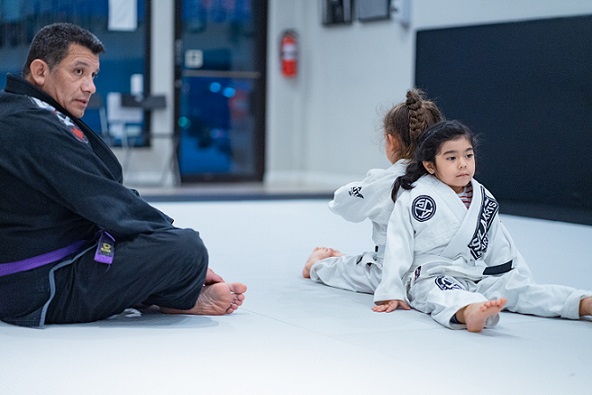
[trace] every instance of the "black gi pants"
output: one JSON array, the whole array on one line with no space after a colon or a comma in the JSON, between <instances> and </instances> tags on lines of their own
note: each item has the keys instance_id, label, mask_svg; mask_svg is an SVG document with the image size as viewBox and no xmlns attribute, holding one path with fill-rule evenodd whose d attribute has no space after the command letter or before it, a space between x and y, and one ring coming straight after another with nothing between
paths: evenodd
<instances>
[{"instance_id":1,"label":"black gi pants","mask_svg":"<svg viewBox=\"0 0 592 395\"><path fill-rule=\"evenodd\" d=\"M23 326L39 326L45 324L90 322L106 318L142 303L178 309L189 309L194 307L205 280L208 263L207 251L198 233L191 229L171 229L150 234L141 234L131 240L116 242L113 262L109 265L94 261L96 244L77 256L35 269L6 276L0 278L0 320Z\"/></svg>"}]
</instances>

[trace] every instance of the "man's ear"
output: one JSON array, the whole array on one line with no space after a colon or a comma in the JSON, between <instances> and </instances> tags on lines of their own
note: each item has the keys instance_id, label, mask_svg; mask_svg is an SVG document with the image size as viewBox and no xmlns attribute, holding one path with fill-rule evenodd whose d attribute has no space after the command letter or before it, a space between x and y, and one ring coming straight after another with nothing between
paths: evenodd
<instances>
[{"instance_id":1,"label":"man's ear","mask_svg":"<svg viewBox=\"0 0 592 395\"><path fill-rule=\"evenodd\" d=\"M30 67L30 78L32 83L37 86L43 86L45 82L47 74L49 71L49 67L47 63L40 59L36 59L31 62Z\"/></svg>"},{"instance_id":2,"label":"man's ear","mask_svg":"<svg viewBox=\"0 0 592 395\"><path fill-rule=\"evenodd\" d=\"M428 172L430 174L434 174L435 172L435 167L433 163L428 161L423 161L422 163L424 167Z\"/></svg>"}]
</instances>

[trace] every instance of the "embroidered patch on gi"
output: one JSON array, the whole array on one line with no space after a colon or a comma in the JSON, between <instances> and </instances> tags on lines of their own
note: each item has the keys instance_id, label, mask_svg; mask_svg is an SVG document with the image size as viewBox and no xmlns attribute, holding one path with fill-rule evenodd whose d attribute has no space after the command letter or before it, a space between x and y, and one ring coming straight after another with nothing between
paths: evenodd
<instances>
[{"instance_id":1,"label":"embroidered patch on gi","mask_svg":"<svg viewBox=\"0 0 592 395\"><path fill-rule=\"evenodd\" d=\"M487 250L489 241L487 235L495 217L499 210L499 204L494 198L487 195L482 185L481 187L482 199L478 222L472 238L468 246L474 259L480 259Z\"/></svg>"},{"instance_id":2,"label":"embroidered patch on gi","mask_svg":"<svg viewBox=\"0 0 592 395\"><path fill-rule=\"evenodd\" d=\"M76 125L70 118L61 113L56 110L52 111L68 129L78 141L83 142L88 144L87 138L85 135Z\"/></svg>"},{"instance_id":3,"label":"embroidered patch on gi","mask_svg":"<svg viewBox=\"0 0 592 395\"><path fill-rule=\"evenodd\" d=\"M59 119L62 124L64 124L77 140L84 143L89 144L88 140L86 136L69 117L65 115L60 112L54 107L47 103L40 100L36 98L30 98L37 106L41 108L49 111L53 114Z\"/></svg>"},{"instance_id":4,"label":"embroidered patch on gi","mask_svg":"<svg viewBox=\"0 0 592 395\"><path fill-rule=\"evenodd\" d=\"M429 196L425 195L421 195L414 199L412 206L412 214L415 219L420 222L424 222L430 219L435 215L436 209L436 205L434 200Z\"/></svg>"},{"instance_id":5,"label":"embroidered patch on gi","mask_svg":"<svg viewBox=\"0 0 592 395\"><path fill-rule=\"evenodd\" d=\"M463 290L464 288L452 278L445 276L440 276L435 279L436 286L437 285L441 290L445 291L450 290Z\"/></svg>"},{"instance_id":6,"label":"embroidered patch on gi","mask_svg":"<svg viewBox=\"0 0 592 395\"><path fill-rule=\"evenodd\" d=\"M79 128L73 127L70 130L77 140L81 141L82 142L88 142L88 141L85 135Z\"/></svg>"},{"instance_id":7,"label":"embroidered patch on gi","mask_svg":"<svg viewBox=\"0 0 592 395\"><path fill-rule=\"evenodd\" d=\"M349 193L349 195L354 197L364 199L364 197L360 192L362 188L361 186L353 186L355 187L351 187L351 188L348 193Z\"/></svg>"}]
</instances>

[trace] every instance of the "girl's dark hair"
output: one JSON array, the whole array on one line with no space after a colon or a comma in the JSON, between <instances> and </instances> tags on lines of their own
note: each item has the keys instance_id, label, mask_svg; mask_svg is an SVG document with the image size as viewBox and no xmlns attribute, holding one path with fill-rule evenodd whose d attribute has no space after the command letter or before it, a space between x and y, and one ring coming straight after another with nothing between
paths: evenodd
<instances>
[{"instance_id":1,"label":"girl's dark hair","mask_svg":"<svg viewBox=\"0 0 592 395\"><path fill-rule=\"evenodd\" d=\"M429 100L424 97L424 92L416 88L408 90L406 96L406 101L396 105L388 112L384 118L384 132L393 136L398 140L400 147L399 158L404 159L412 159L417 143L417 139L426 128L431 125L444 119L443 115L435 103Z\"/></svg>"},{"instance_id":2,"label":"girl's dark hair","mask_svg":"<svg viewBox=\"0 0 592 395\"><path fill-rule=\"evenodd\" d=\"M423 164L424 161L435 163L436 157L445 142L462 138L467 138L475 149L477 142L473 133L467 126L456 120L438 122L431 126L423 132L419 139L417 148L415 152L413 160L409 163L406 169L406 173L395 180L391 194L392 201L396 201L397 194L400 188L407 190L413 189L415 183L419 178L428 173Z\"/></svg>"},{"instance_id":3,"label":"girl's dark hair","mask_svg":"<svg viewBox=\"0 0 592 395\"><path fill-rule=\"evenodd\" d=\"M95 54L103 53L105 49L101 41L95 35L84 29L76 25L68 23L56 23L45 26L36 34L31 43L26 61L22 71L23 76L27 76L30 72L30 65L36 59L40 59L47 63L51 70L60 63L68 54L69 48L71 44L77 44L87 48Z\"/></svg>"}]
</instances>

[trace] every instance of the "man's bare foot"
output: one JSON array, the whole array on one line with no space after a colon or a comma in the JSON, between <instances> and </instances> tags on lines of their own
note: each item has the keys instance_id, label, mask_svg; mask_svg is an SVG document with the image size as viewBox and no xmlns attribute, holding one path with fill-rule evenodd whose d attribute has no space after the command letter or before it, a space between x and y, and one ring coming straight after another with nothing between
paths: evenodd
<instances>
[{"instance_id":1,"label":"man's bare foot","mask_svg":"<svg viewBox=\"0 0 592 395\"><path fill-rule=\"evenodd\" d=\"M456 313L456 317L459 322L466 325L468 331L473 332L480 332L484 327L488 318L497 314L502 310L506 303L506 298L499 298L501 299L477 303L470 304L461 309Z\"/></svg>"},{"instance_id":2,"label":"man's bare foot","mask_svg":"<svg viewBox=\"0 0 592 395\"><path fill-rule=\"evenodd\" d=\"M305 278L310 278L310 271L312 266L317 262L324 259L335 256L343 256L344 254L337 250L331 248L321 247L316 247L311 254L306 262L301 275Z\"/></svg>"},{"instance_id":3,"label":"man's bare foot","mask_svg":"<svg viewBox=\"0 0 592 395\"><path fill-rule=\"evenodd\" d=\"M244 293L247 289L246 285L239 283L216 283L211 285L205 285L202 290L194 307L188 310L181 310L169 308L160 308L161 312L168 314L210 315L221 315L233 313L243 302L245 298Z\"/></svg>"},{"instance_id":4,"label":"man's bare foot","mask_svg":"<svg viewBox=\"0 0 592 395\"><path fill-rule=\"evenodd\" d=\"M580 301L579 312L580 316L587 316L592 315L592 297L588 297L584 298Z\"/></svg>"}]
</instances>

